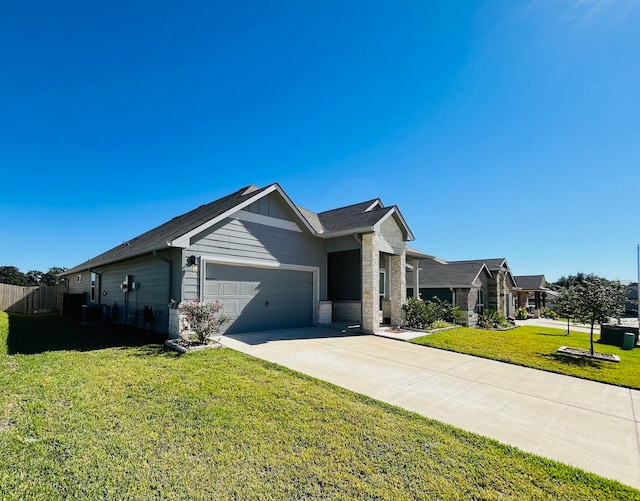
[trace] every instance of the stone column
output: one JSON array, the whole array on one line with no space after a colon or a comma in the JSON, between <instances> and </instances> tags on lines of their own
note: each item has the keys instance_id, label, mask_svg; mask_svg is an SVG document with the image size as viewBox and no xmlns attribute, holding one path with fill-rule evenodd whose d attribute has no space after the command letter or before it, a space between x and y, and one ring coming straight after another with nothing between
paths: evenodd
<instances>
[{"instance_id":1,"label":"stone column","mask_svg":"<svg viewBox=\"0 0 640 501\"><path fill-rule=\"evenodd\" d=\"M362 331L371 335L379 326L379 253L377 237L374 233L362 234Z\"/></svg>"},{"instance_id":2,"label":"stone column","mask_svg":"<svg viewBox=\"0 0 640 501\"><path fill-rule=\"evenodd\" d=\"M402 324L403 320L402 307L406 299L406 255L403 251L403 254L390 256L390 273L391 277L390 284L391 316L391 325L398 326Z\"/></svg>"}]
</instances>

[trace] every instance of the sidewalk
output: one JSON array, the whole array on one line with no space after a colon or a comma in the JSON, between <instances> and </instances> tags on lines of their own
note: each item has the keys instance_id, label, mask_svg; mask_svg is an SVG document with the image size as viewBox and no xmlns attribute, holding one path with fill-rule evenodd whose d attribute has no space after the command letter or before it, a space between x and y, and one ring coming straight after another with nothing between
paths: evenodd
<instances>
[{"instance_id":1,"label":"sidewalk","mask_svg":"<svg viewBox=\"0 0 640 501\"><path fill-rule=\"evenodd\" d=\"M640 488L640 444L639 439L640 391L618 387L431 348L371 335L357 335L324 328L309 328L229 336L224 338L225 344L231 348L281 365L385 402L537 454Z\"/></svg>"},{"instance_id":2,"label":"sidewalk","mask_svg":"<svg viewBox=\"0 0 640 501\"><path fill-rule=\"evenodd\" d=\"M515 320L516 325L521 326L533 325L561 329L566 331L567 327L567 321L555 320L547 318L531 318L533 319L521 320ZM590 332L590 325L582 324L575 324L570 321L570 330L581 332ZM594 333L600 334L600 327L597 323L594 327Z\"/></svg>"}]
</instances>

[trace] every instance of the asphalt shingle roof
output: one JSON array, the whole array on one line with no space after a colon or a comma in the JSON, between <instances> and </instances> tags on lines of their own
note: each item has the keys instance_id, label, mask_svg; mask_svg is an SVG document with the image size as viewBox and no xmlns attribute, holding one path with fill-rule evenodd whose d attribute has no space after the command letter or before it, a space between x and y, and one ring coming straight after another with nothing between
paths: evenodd
<instances>
[{"instance_id":1,"label":"asphalt shingle roof","mask_svg":"<svg viewBox=\"0 0 640 501\"><path fill-rule=\"evenodd\" d=\"M474 281L484 266L484 261L470 261L442 262L432 259L427 260L421 260L419 265L420 269L420 284L430 288L457 287L470 287L474 285L480 285Z\"/></svg>"},{"instance_id":2,"label":"asphalt shingle roof","mask_svg":"<svg viewBox=\"0 0 640 501\"><path fill-rule=\"evenodd\" d=\"M68 274L86 269L122 260L155 250L167 247L167 243L179 237L231 209L237 205L267 189L268 187L259 189L254 186L247 186L233 193L208 204L203 205L191 211L176 217L159 226L113 248L69 270L64 274Z\"/></svg>"},{"instance_id":3,"label":"asphalt shingle roof","mask_svg":"<svg viewBox=\"0 0 640 501\"><path fill-rule=\"evenodd\" d=\"M505 263L506 259L504 258L491 258L489 259L471 260L455 261L455 263L469 263L486 264L489 269L493 271L493 270L497 270Z\"/></svg>"},{"instance_id":4,"label":"asphalt shingle roof","mask_svg":"<svg viewBox=\"0 0 640 501\"><path fill-rule=\"evenodd\" d=\"M319 213L318 217L326 232L338 232L353 229L368 227L375 225L381 218L389 212L391 208L379 207L366 212L353 210L353 208L367 205L366 201L365 203L341 209Z\"/></svg>"},{"instance_id":5,"label":"asphalt shingle roof","mask_svg":"<svg viewBox=\"0 0 640 501\"><path fill-rule=\"evenodd\" d=\"M537 290L542 290L546 289L546 281L544 275L532 275L528 276L515 276L514 278L516 282L518 287L524 290L534 291Z\"/></svg>"},{"instance_id":6,"label":"asphalt shingle roof","mask_svg":"<svg viewBox=\"0 0 640 501\"><path fill-rule=\"evenodd\" d=\"M115 247L65 272L69 274L144 254L167 247L169 243L185 235L248 200L271 188L281 189L275 183L261 189L252 185L243 188L231 194L192 210ZM384 208L378 198L317 214L300 207L295 207L318 235L325 235L345 231L371 228L392 210L398 211L398 218L403 219L396 206Z\"/></svg>"}]
</instances>

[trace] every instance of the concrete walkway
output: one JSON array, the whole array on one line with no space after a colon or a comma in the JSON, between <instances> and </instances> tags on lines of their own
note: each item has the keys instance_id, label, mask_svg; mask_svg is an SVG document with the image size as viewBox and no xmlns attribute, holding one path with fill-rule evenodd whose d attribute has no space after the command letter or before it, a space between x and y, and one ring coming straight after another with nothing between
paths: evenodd
<instances>
[{"instance_id":1,"label":"concrete walkway","mask_svg":"<svg viewBox=\"0 0 640 501\"><path fill-rule=\"evenodd\" d=\"M261 333L236 335L223 338L225 346L261 358L426 416L534 453L640 488L640 455L639 432L640 392L426 347L373 335L356 335L325 328L308 328Z\"/></svg>"}]
</instances>

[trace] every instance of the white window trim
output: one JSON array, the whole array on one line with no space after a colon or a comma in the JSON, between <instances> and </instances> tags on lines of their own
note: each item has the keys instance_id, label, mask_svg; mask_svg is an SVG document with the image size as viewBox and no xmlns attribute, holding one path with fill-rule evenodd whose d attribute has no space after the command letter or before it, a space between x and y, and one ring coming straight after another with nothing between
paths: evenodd
<instances>
[{"instance_id":1,"label":"white window trim","mask_svg":"<svg viewBox=\"0 0 640 501\"><path fill-rule=\"evenodd\" d=\"M386 288L387 282L386 269L379 269L379 273L383 275L383 289L385 290L379 290L379 296L383 297L384 299L386 296Z\"/></svg>"}]
</instances>

